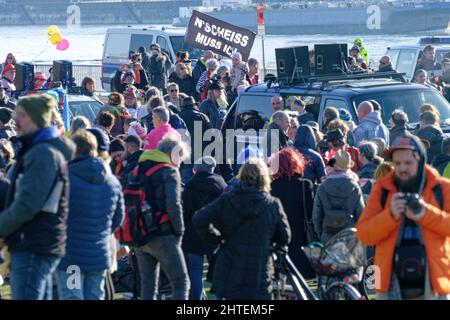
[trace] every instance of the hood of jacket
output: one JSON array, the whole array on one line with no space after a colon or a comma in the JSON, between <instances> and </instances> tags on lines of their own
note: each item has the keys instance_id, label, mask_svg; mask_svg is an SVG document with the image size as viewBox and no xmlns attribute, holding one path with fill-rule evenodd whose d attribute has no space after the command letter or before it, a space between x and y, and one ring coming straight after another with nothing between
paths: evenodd
<instances>
[{"instance_id":1,"label":"hood of jacket","mask_svg":"<svg viewBox=\"0 0 450 320\"><path fill-rule=\"evenodd\" d=\"M434 158L433 163L433 167L435 167L435 168L439 166L447 163L450 162L450 156L446 154L442 153L440 153Z\"/></svg>"},{"instance_id":2,"label":"hood of jacket","mask_svg":"<svg viewBox=\"0 0 450 320\"><path fill-rule=\"evenodd\" d=\"M441 129L435 126L431 125L430 125L418 130L417 135L421 138L425 139L432 143L436 141L440 141L442 139L443 133Z\"/></svg>"},{"instance_id":3,"label":"hood of jacket","mask_svg":"<svg viewBox=\"0 0 450 320\"><path fill-rule=\"evenodd\" d=\"M267 193L255 187L247 185L241 182L234 187L234 189L230 193L230 204L239 215L244 219L248 218L255 217L263 212L268 205L270 204L271 196Z\"/></svg>"},{"instance_id":4,"label":"hood of jacket","mask_svg":"<svg viewBox=\"0 0 450 320\"><path fill-rule=\"evenodd\" d=\"M194 190L202 193L203 194L210 194L212 195L221 194L227 185L221 176L213 173L203 172L199 172L194 175L192 179L188 182L188 186Z\"/></svg>"},{"instance_id":5,"label":"hood of jacket","mask_svg":"<svg viewBox=\"0 0 450 320\"><path fill-rule=\"evenodd\" d=\"M111 174L111 170L109 166L100 158L88 157L89 158L76 159L69 163L69 171L70 173L91 184L102 184L106 182L107 176Z\"/></svg>"},{"instance_id":6,"label":"hood of jacket","mask_svg":"<svg viewBox=\"0 0 450 320\"><path fill-rule=\"evenodd\" d=\"M295 147L297 148L304 147L315 150L316 148L316 143L314 135L313 130L311 127L302 125L298 128L295 139L294 146Z\"/></svg>"},{"instance_id":7,"label":"hood of jacket","mask_svg":"<svg viewBox=\"0 0 450 320\"><path fill-rule=\"evenodd\" d=\"M139 158L139 163L146 161L152 161L160 163L171 163L171 160L169 156L163 152L158 150L147 150L149 151L144 151Z\"/></svg>"},{"instance_id":8,"label":"hood of jacket","mask_svg":"<svg viewBox=\"0 0 450 320\"><path fill-rule=\"evenodd\" d=\"M379 112L373 111L368 114L363 118L362 122L366 121L369 122L379 125L382 123L381 116Z\"/></svg>"},{"instance_id":9,"label":"hood of jacket","mask_svg":"<svg viewBox=\"0 0 450 320\"><path fill-rule=\"evenodd\" d=\"M350 197L357 192L358 185L349 175L342 173L337 173L335 174L329 175L320 187L324 190L326 194L332 198L336 199L336 202L346 203L346 199Z\"/></svg>"}]
</instances>

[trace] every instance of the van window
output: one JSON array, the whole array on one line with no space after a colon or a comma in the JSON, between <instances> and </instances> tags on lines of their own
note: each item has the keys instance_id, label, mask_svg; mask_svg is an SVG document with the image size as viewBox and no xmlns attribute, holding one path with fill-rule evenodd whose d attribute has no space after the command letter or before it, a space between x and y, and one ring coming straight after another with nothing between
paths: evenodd
<instances>
[{"instance_id":1,"label":"van window","mask_svg":"<svg viewBox=\"0 0 450 320\"><path fill-rule=\"evenodd\" d=\"M153 35L141 34L132 34L131 37L130 48L130 52L134 52L133 53L138 51L139 47L143 47L147 50L149 50L150 46L152 43L153 39Z\"/></svg>"},{"instance_id":2,"label":"van window","mask_svg":"<svg viewBox=\"0 0 450 320\"><path fill-rule=\"evenodd\" d=\"M130 41L130 34L118 34L110 33L107 38L106 42L105 51L105 59L127 59L129 55L128 49L129 47L128 45Z\"/></svg>"},{"instance_id":3,"label":"van window","mask_svg":"<svg viewBox=\"0 0 450 320\"><path fill-rule=\"evenodd\" d=\"M334 107L338 109L345 109L348 111L350 111L348 107L346 102L344 100L332 99L326 99L325 107Z\"/></svg>"},{"instance_id":4,"label":"van window","mask_svg":"<svg viewBox=\"0 0 450 320\"><path fill-rule=\"evenodd\" d=\"M180 51L184 51L189 52L189 55L190 59L199 59L202 57L204 49L195 48L190 45L185 43L184 40L184 36L170 36L169 38L175 53Z\"/></svg>"},{"instance_id":5,"label":"van window","mask_svg":"<svg viewBox=\"0 0 450 320\"><path fill-rule=\"evenodd\" d=\"M400 73L406 73L407 78L411 78L413 77L413 73L416 65L417 59L416 61L417 50L413 49L402 49L400 52L398 59L397 66L396 70Z\"/></svg>"},{"instance_id":6,"label":"van window","mask_svg":"<svg viewBox=\"0 0 450 320\"><path fill-rule=\"evenodd\" d=\"M399 49L391 49L385 54L391 58L391 62L394 69L397 70L397 63L400 51Z\"/></svg>"},{"instance_id":7,"label":"van window","mask_svg":"<svg viewBox=\"0 0 450 320\"><path fill-rule=\"evenodd\" d=\"M250 111L254 111L258 113L263 119L265 118L269 119L272 115L273 111L272 110L271 100L272 96L268 95L259 95L261 96L253 95L240 95L238 103L238 114L242 114L243 112Z\"/></svg>"},{"instance_id":8,"label":"van window","mask_svg":"<svg viewBox=\"0 0 450 320\"><path fill-rule=\"evenodd\" d=\"M167 53L170 53L168 43L166 39L167 38L161 37L163 36L158 36L157 39L157 43L160 45L161 49Z\"/></svg>"}]
</instances>

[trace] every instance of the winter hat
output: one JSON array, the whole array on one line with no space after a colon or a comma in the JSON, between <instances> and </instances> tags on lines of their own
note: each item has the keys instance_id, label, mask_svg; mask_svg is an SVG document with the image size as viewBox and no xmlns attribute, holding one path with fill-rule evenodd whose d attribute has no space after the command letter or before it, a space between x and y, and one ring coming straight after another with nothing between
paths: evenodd
<instances>
[{"instance_id":1,"label":"winter hat","mask_svg":"<svg viewBox=\"0 0 450 320\"><path fill-rule=\"evenodd\" d=\"M341 109L343 108L337 110L339 110L339 116L341 120L345 121L349 121L351 120L351 116L349 112L345 109Z\"/></svg>"},{"instance_id":2,"label":"winter hat","mask_svg":"<svg viewBox=\"0 0 450 320\"><path fill-rule=\"evenodd\" d=\"M97 128L89 128L91 129L86 129L95 136L98 144L98 151L106 151L108 152L110 148L110 142L108 137L101 129Z\"/></svg>"},{"instance_id":3,"label":"winter hat","mask_svg":"<svg viewBox=\"0 0 450 320\"><path fill-rule=\"evenodd\" d=\"M216 162L214 158L210 156L204 156L196 161L194 165L194 169L196 173L200 172L204 172L213 173L216 166Z\"/></svg>"},{"instance_id":4,"label":"winter hat","mask_svg":"<svg viewBox=\"0 0 450 320\"><path fill-rule=\"evenodd\" d=\"M225 90L225 86L219 81L211 81L208 88L210 90Z\"/></svg>"},{"instance_id":5,"label":"winter hat","mask_svg":"<svg viewBox=\"0 0 450 320\"><path fill-rule=\"evenodd\" d=\"M354 165L354 163L351 158L350 154L346 151L342 150L338 150L336 153L335 157L334 157L336 162L335 163L333 167L337 170L341 171L345 171L351 169Z\"/></svg>"},{"instance_id":6,"label":"winter hat","mask_svg":"<svg viewBox=\"0 0 450 320\"><path fill-rule=\"evenodd\" d=\"M111 153L121 151L125 151L125 142L121 139L115 139L111 142L109 151L110 155Z\"/></svg>"},{"instance_id":7,"label":"winter hat","mask_svg":"<svg viewBox=\"0 0 450 320\"><path fill-rule=\"evenodd\" d=\"M10 109L5 107L1 107L0 110L0 120L5 126L12 118L14 113L13 110Z\"/></svg>"},{"instance_id":8,"label":"winter hat","mask_svg":"<svg viewBox=\"0 0 450 320\"><path fill-rule=\"evenodd\" d=\"M130 125L127 133L128 135L132 135L138 137L142 139L145 138L145 137L147 133L146 131L141 124L137 121L133 121Z\"/></svg>"},{"instance_id":9,"label":"winter hat","mask_svg":"<svg viewBox=\"0 0 450 320\"><path fill-rule=\"evenodd\" d=\"M19 100L18 106L22 107L25 111L31 118L36 125L40 128L46 128L51 126L52 110L57 107L57 103L54 98L47 94L36 94L27 96Z\"/></svg>"}]
</instances>

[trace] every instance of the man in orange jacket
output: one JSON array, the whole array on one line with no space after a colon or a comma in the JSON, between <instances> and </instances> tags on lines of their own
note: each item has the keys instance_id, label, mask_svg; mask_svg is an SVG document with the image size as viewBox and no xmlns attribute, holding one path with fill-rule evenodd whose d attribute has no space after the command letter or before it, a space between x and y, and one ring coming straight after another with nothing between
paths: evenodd
<instances>
[{"instance_id":1,"label":"man in orange jacket","mask_svg":"<svg viewBox=\"0 0 450 320\"><path fill-rule=\"evenodd\" d=\"M394 161L395 171L377 183L356 226L359 239L366 245L375 246L374 273L378 299L450 299L450 198L450 180L440 177L436 171L426 164L426 149L416 136L401 136L395 140L387 154ZM421 196L417 201L410 194L417 194Z\"/></svg>"}]
</instances>

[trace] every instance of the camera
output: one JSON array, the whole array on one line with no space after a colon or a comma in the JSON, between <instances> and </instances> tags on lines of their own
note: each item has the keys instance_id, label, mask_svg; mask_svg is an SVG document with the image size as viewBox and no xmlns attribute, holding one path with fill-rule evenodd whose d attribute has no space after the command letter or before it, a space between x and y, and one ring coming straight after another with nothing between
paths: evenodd
<instances>
[{"instance_id":1,"label":"camera","mask_svg":"<svg viewBox=\"0 0 450 320\"><path fill-rule=\"evenodd\" d=\"M420 202L421 197L419 194L415 193L405 193L403 197L401 198L404 199L406 202L406 204L411 211L416 215L422 210L422 206Z\"/></svg>"}]
</instances>

